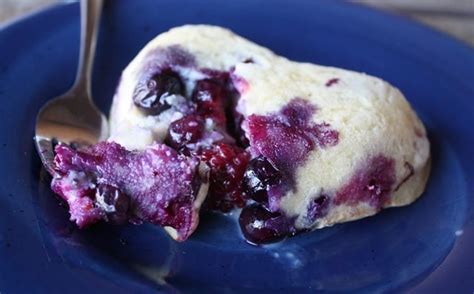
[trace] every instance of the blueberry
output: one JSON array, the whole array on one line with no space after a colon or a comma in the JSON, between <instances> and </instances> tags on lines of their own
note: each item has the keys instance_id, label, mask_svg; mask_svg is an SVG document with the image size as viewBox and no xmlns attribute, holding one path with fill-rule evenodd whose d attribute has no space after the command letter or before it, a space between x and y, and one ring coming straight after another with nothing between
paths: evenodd
<instances>
[{"instance_id":1,"label":"blueberry","mask_svg":"<svg viewBox=\"0 0 474 294\"><path fill-rule=\"evenodd\" d=\"M176 150L181 150L191 143L196 143L201 138L204 131L204 120L200 117L196 115L191 114L173 122L170 126L168 132L167 136L165 141L168 145Z\"/></svg>"},{"instance_id":2,"label":"blueberry","mask_svg":"<svg viewBox=\"0 0 474 294\"><path fill-rule=\"evenodd\" d=\"M244 176L244 182L245 191L249 197L260 203L265 203L267 200L267 191L268 187L274 185L278 185L281 181L281 175L278 170L274 168L268 160L264 156L259 156L259 157L252 159L246 169Z\"/></svg>"},{"instance_id":3,"label":"blueberry","mask_svg":"<svg viewBox=\"0 0 474 294\"><path fill-rule=\"evenodd\" d=\"M170 103L166 98L172 95L184 95L185 89L184 85L179 75L171 69L166 69L154 75L150 78L146 78L139 82L133 94L133 98L135 105L150 115L158 115L163 111L171 107Z\"/></svg>"},{"instance_id":4,"label":"blueberry","mask_svg":"<svg viewBox=\"0 0 474 294\"><path fill-rule=\"evenodd\" d=\"M129 197L125 194L119 189L113 186L105 184L99 184L96 189L95 202L96 206L102 209L106 214L109 221L116 224L122 224L126 223L129 217Z\"/></svg>"},{"instance_id":5,"label":"blueberry","mask_svg":"<svg viewBox=\"0 0 474 294\"><path fill-rule=\"evenodd\" d=\"M259 204L254 204L249 206L244 207L239 218L239 222L243 235L250 243L257 244L270 243L282 240L285 236L294 234L294 230L288 218L277 212L272 213Z\"/></svg>"}]
</instances>

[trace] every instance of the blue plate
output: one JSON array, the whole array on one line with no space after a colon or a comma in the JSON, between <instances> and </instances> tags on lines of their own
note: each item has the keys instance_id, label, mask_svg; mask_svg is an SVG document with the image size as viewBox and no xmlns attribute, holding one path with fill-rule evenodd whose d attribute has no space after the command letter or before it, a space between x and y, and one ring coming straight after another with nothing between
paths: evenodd
<instances>
[{"instance_id":1,"label":"blue plate","mask_svg":"<svg viewBox=\"0 0 474 294\"><path fill-rule=\"evenodd\" d=\"M50 98L65 92L73 82L77 62L79 39L79 8L77 3L57 6L0 29L0 293L37 292L108 293L164 291L255 292L260 290L276 292L392 292L396 291L470 293L474 288L474 101L474 52L469 47L417 24L359 6L337 1L273 1L269 3L261 0L227 1L212 0L194 1L107 1L104 12L93 82L94 96L103 110L107 111L121 71L147 41L171 27L188 23L206 23L224 26L289 58L362 71L388 80L404 92L427 126L432 145L433 163L432 173L425 195L411 206L384 211L377 216L294 237L276 245L261 248L250 246L243 241L233 219L215 215L206 215L197 233L187 242L179 244L170 240L161 229L150 225L117 227L104 224L80 231L69 222L67 210L49 190L49 179L42 169L32 141L35 116L41 106Z\"/></svg>"}]
</instances>

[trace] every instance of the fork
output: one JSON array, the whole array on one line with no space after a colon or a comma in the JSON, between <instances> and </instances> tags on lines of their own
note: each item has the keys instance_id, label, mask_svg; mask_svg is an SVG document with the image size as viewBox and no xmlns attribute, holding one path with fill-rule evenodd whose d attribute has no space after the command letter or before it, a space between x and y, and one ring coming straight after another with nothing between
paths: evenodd
<instances>
[{"instance_id":1,"label":"fork","mask_svg":"<svg viewBox=\"0 0 474 294\"><path fill-rule=\"evenodd\" d=\"M106 117L98 110L93 101L91 93L91 74L97 37L97 29L100 19L103 4L103 0L81 0L80 4L81 14L81 30L80 53L78 68L75 82L71 89L66 93L47 102L40 110L36 119L35 135L34 139L38 153L45 168L52 175L54 175L54 147L58 142L73 145L91 145L106 139L108 135L108 123Z\"/></svg>"}]
</instances>

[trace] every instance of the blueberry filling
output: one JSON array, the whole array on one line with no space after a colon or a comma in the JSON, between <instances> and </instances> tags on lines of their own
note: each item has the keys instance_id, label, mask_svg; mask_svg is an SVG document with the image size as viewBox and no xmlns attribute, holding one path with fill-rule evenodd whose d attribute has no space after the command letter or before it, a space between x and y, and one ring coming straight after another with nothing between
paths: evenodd
<instances>
[{"instance_id":1,"label":"blueberry filling","mask_svg":"<svg viewBox=\"0 0 474 294\"><path fill-rule=\"evenodd\" d=\"M199 172L199 160L181 155L169 147L162 144L151 145L142 151L129 151L115 143L103 142L80 151L75 150L64 144L57 145L55 149L56 174L52 182L52 189L64 199L69 205L71 218L80 227L84 227L102 220L118 223L134 220L144 221L172 228L177 232L175 238L180 241L187 239L196 227L198 222L199 190L204 180Z\"/></svg>"},{"instance_id":2,"label":"blueberry filling","mask_svg":"<svg viewBox=\"0 0 474 294\"><path fill-rule=\"evenodd\" d=\"M197 81L190 98L195 105L195 112L171 123L165 142L176 150L187 155L196 156L206 163L210 169L209 191L205 204L205 208L227 212L236 207L243 207L247 199L241 186L243 175L249 159L249 154L241 148L235 145L235 142L226 130L227 120L226 110L233 93L231 92L227 73L206 69L202 71L210 77Z\"/></svg>"},{"instance_id":3,"label":"blueberry filling","mask_svg":"<svg viewBox=\"0 0 474 294\"><path fill-rule=\"evenodd\" d=\"M192 101L197 102L197 110L198 114L205 118L209 118L213 119L216 124L225 126L226 120L224 108L223 104L226 98L226 94L224 85L219 80L211 79L205 79L197 82L194 90L192 96Z\"/></svg>"},{"instance_id":4,"label":"blueberry filling","mask_svg":"<svg viewBox=\"0 0 474 294\"><path fill-rule=\"evenodd\" d=\"M296 98L292 100L277 113L273 113L268 115L250 115L246 121L252 155L257 156L262 155L276 169L282 174L282 179L281 183L270 188L268 194L269 210L274 211L279 210L279 204L281 197L289 191L295 189L295 177L296 169L303 164L310 152L317 148L325 148L333 146L337 144L339 139L339 134L326 123L314 124L311 119L316 110L315 106L300 98Z\"/></svg>"},{"instance_id":5,"label":"blueberry filling","mask_svg":"<svg viewBox=\"0 0 474 294\"><path fill-rule=\"evenodd\" d=\"M246 203L246 197L242 185L242 181L247 164L249 160L249 154L237 146L223 143L219 143L201 151L199 154L200 159L205 162L210 168L210 183L208 195L206 202L206 207L213 210L219 210L226 213L235 207L243 207Z\"/></svg>"},{"instance_id":6,"label":"blueberry filling","mask_svg":"<svg viewBox=\"0 0 474 294\"><path fill-rule=\"evenodd\" d=\"M308 154L317 147L323 148L336 145L338 141L338 132L334 130L326 123L317 124L311 123L311 117L316 110L314 106L302 99L298 98L292 100L289 104L282 108L280 112L264 116L258 115L252 115L248 117L247 126L253 153L257 155L260 154L264 156L277 168L293 179L296 168L302 164L306 159Z\"/></svg>"},{"instance_id":7,"label":"blueberry filling","mask_svg":"<svg viewBox=\"0 0 474 294\"><path fill-rule=\"evenodd\" d=\"M388 197L395 183L395 162L392 158L388 158L382 155L379 155L372 158L370 158L364 167L359 168L346 185L341 188L336 194L334 200L335 204L357 205L360 203L368 203L379 210L388 201Z\"/></svg>"}]
</instances>

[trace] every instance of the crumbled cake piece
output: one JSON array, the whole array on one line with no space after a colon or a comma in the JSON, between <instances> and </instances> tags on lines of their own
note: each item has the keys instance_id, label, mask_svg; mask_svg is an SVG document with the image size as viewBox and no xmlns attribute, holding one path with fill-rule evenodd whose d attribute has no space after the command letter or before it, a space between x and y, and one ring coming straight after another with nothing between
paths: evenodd
<instances>
[{"instance_id":1,"label":"crumbled cake piece","mask_svg":"<svg viewBox=\"0 0 474 294\"><path fill-rule=\"evenodd\" d=\"M129 151L116 143L103 142L83 150L77 151L66 145L62 144L56 146L55 168L56 174L53 179L52 186L53 191L60 195L69 204L71 219L80 227L84 227L101 220L106 220L118 223L123 223L129 220L138 221L144 221L163 226L170 232L175 239L181 241L186 239L197 227L199 216L199 210L207 192L206 174L199 170L200 162L198 158L182 156L171 148L162 144L154 144L141 151Z\"/></svg>"}]
</instances>

